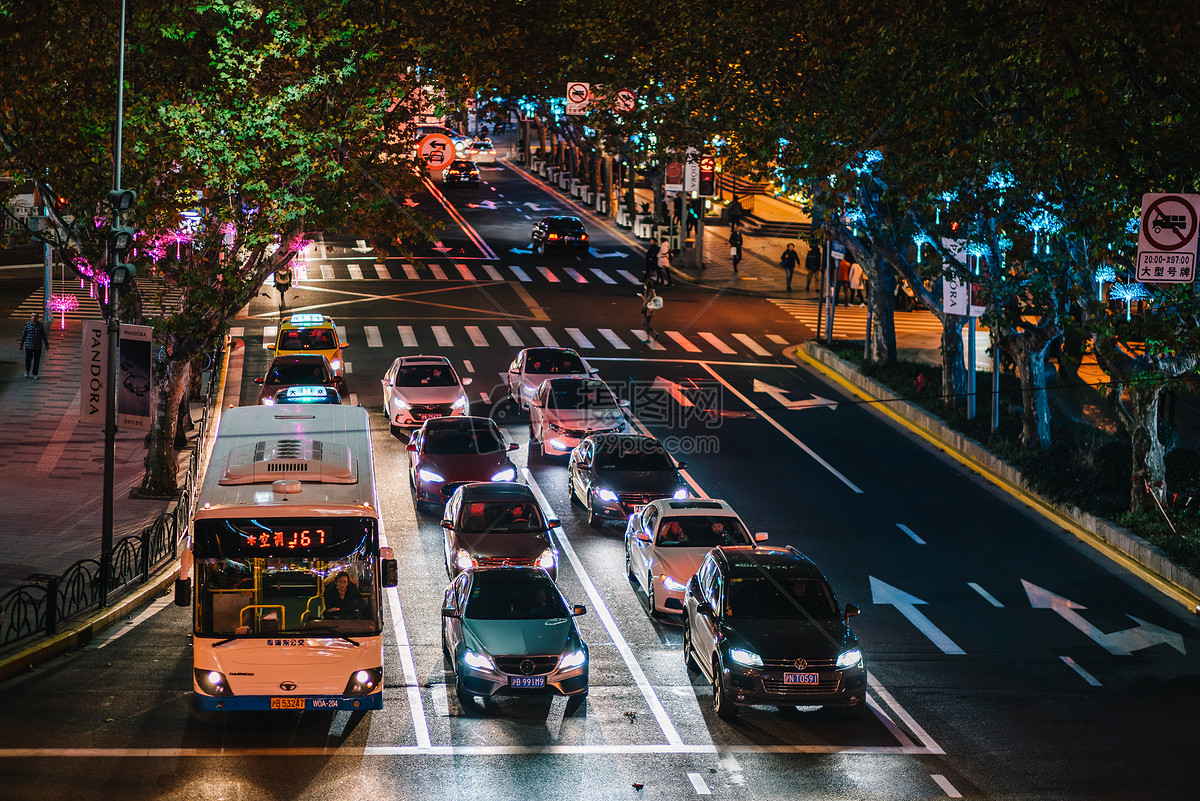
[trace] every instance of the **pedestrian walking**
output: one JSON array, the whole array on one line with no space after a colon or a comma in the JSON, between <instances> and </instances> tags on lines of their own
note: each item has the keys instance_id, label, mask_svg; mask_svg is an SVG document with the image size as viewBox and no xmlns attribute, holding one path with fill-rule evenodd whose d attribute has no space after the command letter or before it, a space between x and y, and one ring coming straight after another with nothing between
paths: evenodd
<instances>
[{"instance_id":1,"label":"pedestrian walking","mask_svg":"<svg viewBox=\"0 0 1200 801\"><path fill-rule=\"evenodd\" d=\"M819 278L820 268L820 250L819 245L811 242L805 259L806 281L805 291L809 291L813 281L816 280L819 288L821 283Z\"/></svg>"},{"instance_id":2,"label":"pedestrian walking","mask_svg":"<svg viewBox=\"0 0 1200 801\"><path fill-rule=\"evenodd\" d=\"M645 332L650 339L657 340L659 335L652 327L652 319L655 312L663 307L663 299L655 291L651 282L647 281L638 295L642 302L643 327Z\"/></svg>"},{"instance_id":3,"label":"pedestrian walking","mask_svg":"<svg viewBox=\"0 0 1200 801\"><path fill-rule=\"evenodd\" d=\"M657 268L659 275L661 285L666 286L672 286L673 282L670 271L670 259L671 253L669 239L662 236L657 257Z\"/></svg>"},{"instance_id":4,"label":"pedestrian walking","mask_svg":"<svg viewBox=\"0 0 1200 801\"><path fill-rule=\"evenodd\" d=\"M864 288L865 286L865 273L861 267L857 262L853 262L850 266L848 275L849 287L849 291L847 305L849 305L850 298L857 297L857 305L861 306L865 304Z\"/></svg>"},{"instance_id":5,"label":"pedestrian walking","mask_svg":"<svg viewBox=\"0 0 1200 801\"><path fill-rule=\"evenodd\" d=\"M729 235L730 255L732 260L733 270L736 274L739 270L739 264L742 257L743 235L734 225Z\"/></svg>"},{"instance_id":6,"label":"pedestrian walking","mask_svg":"<svg viewBox=\"0 0 1200 801\"><path fill-rule=\"evenodd\" d=\"M849 274L851 263L848 259L844 258L839 262L835 287L833 305L838 305L838 299L844 292L845 296L845 305L849 305L850 293Z\"/></svg>"},{"instance_id":7,"label":"pedestrian walking","mask_svg":"<svg viewBox=\"0 0 1200 801\"><path fill-rule=\"evenodd\" d=\"M40 312L31 312L31 318L24 326L18 339L18 347L24 350L25 356L25 370L24 377L38 379L41 357L43 348L48 352L49 346L48 337L40 319Z\"/></svg>"},{"instance_id":8,"label":"pedestrian walking","mask_svg":"<svg viewBox=\"0 0 1200 801\"><path fill-rule=\"evenodd\" d=\"M643 278L644 283L656 280L659 246L657 241L651 240L644 257L645 262Z\"/></svg>"},{"instance_id":9,"label":"pedestrian walking","mask_svg":"<svg viewBox=\"0 0 1200 801\"><path fill-rule=\"evenodd\" d=\"M292 278L292 271L289 265L285 265L275 272L274 280L275 286L279 293L280 297L279 307L281 312L286 309L286 302L285 293L291 288Z\"/></svg>"},{"instance_id":10,"label":"pedestrian walking","mask_svg":"<svg viewBox=\"0 0 1200 801\"><path fill-rule=\"evenodd\" d=\"M780 259L780 266L784 270L786 279L786 290L790 292L793 274L798 262L798 255L795 249L794 243L788 243Z\"/></svg>"}]
</instances>

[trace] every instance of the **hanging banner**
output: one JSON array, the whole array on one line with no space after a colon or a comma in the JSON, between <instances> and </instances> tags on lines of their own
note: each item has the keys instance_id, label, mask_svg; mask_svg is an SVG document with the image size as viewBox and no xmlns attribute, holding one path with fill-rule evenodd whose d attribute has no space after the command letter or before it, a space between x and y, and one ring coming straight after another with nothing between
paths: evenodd
<instances>
[{"instance_id":1,"label":"hanging banner","mask_svg":"<svg viewBox=\"0 0 1200 801\"><path fill-rule=\"evenodd\" d=\"M153 412L152 357L153 329L149 326L122 325L118 351L117 426L149 431ZM107 402L112 398L113 393L108 384L108 337L107 324L101 321L87 320L83 322L82 359L80 394L80 423L104 427Z\"/></svg>"}]
</instances>

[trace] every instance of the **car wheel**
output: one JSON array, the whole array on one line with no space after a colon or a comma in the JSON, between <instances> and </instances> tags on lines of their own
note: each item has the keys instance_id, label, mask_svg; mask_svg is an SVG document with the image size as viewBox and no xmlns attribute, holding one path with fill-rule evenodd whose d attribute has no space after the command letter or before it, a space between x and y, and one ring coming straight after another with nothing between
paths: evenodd
<instances>
[{"instance_id":1,"label":"car wheel","mask_svg":"<svg viewBox=\"0 0 1200 801\"><path fill-rule=\"evenodd\" d=\"M734 705L732 693L725 688L719 661L714 658L713 665L713 677L712 681L713 693L713 708L716 715L722 720L731 721L738 717L738 708Z\"/></svg>"},{"instance_id":2,"label":"car wheel","mask_svg":"<svg viewBox=\"0 0 1200 801\"><path fill-rule=\"evenodd\" d=\"M455 579L455 574L451 562L450 552L447 544L444 541L444 563L447 574L450 579Z\"/></svg>"},{"instance_id":3,"label":"car wheel","mask_svg":"<svg viewBox=\"0 0 1200 801\"><path fill-rule=\"evenodd\" d=\"M627 537L625 545L625 564L627 576L630 580L635 580L631 555L631 546Z\"/></svg>"},{"instance_id":4,"label":"car wheel","mask_svg":"<svg viewBox=\"0 0 1200 801\"><path fill-rule=\"evenodd\" d=\"M529 429L529 440L531 444L536 444L538 441L534 425L530 420Z\"/></svg>"},{"instance_id":5,"label":"car wheel","mask_svg":"<svg viewBox=\"0 0 1200 801\"><path fill-rule=\"evenodd\" d=\"M682 648L685 666L689 671L698 670L698 664L696 660L692 642L692 637L690 627L687 623L685 614L683 630L683 639Z\"/></svg>"},{"instance_id":6,"label":"car wheel","mask_svg":"<svg viewBox=\"0 0 1200 801\"><path fill-rule=\"evenodd\" d=\"M648 607L650 615L653 616L656 614L656 603L654 585L654 578L651 572L647 572L646 592Z\"/></svg>"},{"instance_id":7,"label":"car wheel","mask_svg":"<svg viewBox=\"0 0 1200 801\"><path fill-rule=\"evenodd\" d=\"M574 481L569 473L567 478L568 486L569 501L573 505L582 505L576 490Z\"/></svg>"},{"instance_id":8,"label":"car wheel","mask_svg":"<svg viewBox=\"0 0 1200 801\"><path fill-rule=\"evenodd\" d=\"M586 690L582 692L568 697L565 709L565 714L570 717L585 705L588 693Z\"/></svg>"},{"instance_id":9,"label":"car wheel","mask_svg":"<svg viewBox=\"0 0 1200 801\"><path fill-rule=\"evenodd\" d=\"M474 696L465 689L456 677L455 682L455 692L460 704L464 709L474 707L475 703Z\"/></svg>"},{"instance_id":10,"label":"car wheel","mask_svg":"<svg viewBox=\"0 0 1200 801\"><path fill-rule=\"evenodd\" d=\"M603 524L603 520L596 512L594 506L594 502L590 492L587 501L587 520L588 524L594 527L599 527Z\"/></svg>"}]
</instances>

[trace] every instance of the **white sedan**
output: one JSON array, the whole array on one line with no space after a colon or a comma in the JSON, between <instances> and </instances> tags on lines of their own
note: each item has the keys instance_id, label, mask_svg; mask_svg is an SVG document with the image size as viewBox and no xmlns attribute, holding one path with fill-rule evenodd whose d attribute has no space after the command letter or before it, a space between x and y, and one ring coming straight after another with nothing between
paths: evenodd
<instances>
[{"instance_id":1,"label":"white sedan","mask_svg":"<svg viewBox=\"0 0 1200 801\"><path fill-rule=\"evenodd\" d=\"M596 375L597 371L588 365L574 349L556 347L533 347L520 350L509 366L507 377L507 385L510 398L523 409L527 409L538 388L544 380L557 377L588 378Z\"/></svg>"},{"instance_id":2,"label":"white sedan","mask_svg":"<svg viewBox=\"0 0 1200 801\"><path fill-rule=\"evenodd\" d=\"M496 153L493 144L489 141L472 141L466 148L466 157L478 164L494 164L496 161Z\"/></svg>"},{"instance_id":3,"label":"white sedan","mask_svg":"<svg viewBox=\"0 0 1200 801\"><path fill-rule=\"evenodd\" d=\"M445 357L416 355L396 358L381 381L384 407L393 433L400 429L411 430L421 426L425 420L446 416L461 416L469 414L469 400L463 386L471 382L470 378L460 379L450 363Z\"/></svg>"},{"instance_id":4,"label":"white sedan","mask_svg":"<svg viewBox=\"0 0 1200 801\"><path fill-rule=\"evenodd\" d=\"M659 613L682 614L683 598L687 583L700 567L709 551L716 546L752 546L767 539L765 531L751 536L745 524L725 501L714 499L659 499L629 517L625 534L626 569L629 576L646 594L651 616Z\"/></svg>"},{"instance_id":5,"label":"white sedan","mask_svg":"<svg viewBox=\"0 0 1200 801\"><path fill-rule=\"evenodd\" d=\"M556 377L542 382L530 403L530 454L536 444L543 458L567 456L584 438L594 434L622 433L628 428L622 408L629 405L627 401L618 401L608 386L600 379L588 378Z\"/></svg>"}]
</instances>

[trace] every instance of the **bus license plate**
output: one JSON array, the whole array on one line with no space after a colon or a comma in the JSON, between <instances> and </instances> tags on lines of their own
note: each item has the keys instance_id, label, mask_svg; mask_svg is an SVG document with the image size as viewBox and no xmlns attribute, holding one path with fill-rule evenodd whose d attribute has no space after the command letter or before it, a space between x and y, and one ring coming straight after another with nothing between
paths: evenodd
<instances>
[{"instance_id":1,"label":"bus license plate","mask_svg":"<svg viewBox=\"0 0 1200 801\"><path fill-rule=\"evenodd\" d=\"M819 673L784 673L784 685L810 685L819 683Z\"/></svg>"},{"instance_id":2,"label":"bus license plate","mask_svg":"<svg viewBox=\"0 0 1200 801\"><path fill-rule=\"evenodd\" d=\"M510 687L515 688L543 688L545 685L545 676L514 676L510 678Z\"/></svg>"},{"instance_id":3,"label":"bus license plate","mask_svg":"<svg viewBox=\"0 0 1200 801\"><path fill-rule=\"evenodd\" d=\"M295 709L304 710L306 707L306 699L302 698L270 698L270 709Z\"/></svg>"}]
</instances>

